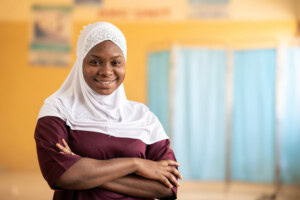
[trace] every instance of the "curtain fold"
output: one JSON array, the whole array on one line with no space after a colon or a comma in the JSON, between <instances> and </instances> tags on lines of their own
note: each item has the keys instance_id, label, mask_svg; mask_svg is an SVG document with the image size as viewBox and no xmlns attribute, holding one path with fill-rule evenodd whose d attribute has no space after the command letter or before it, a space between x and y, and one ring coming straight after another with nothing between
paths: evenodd
<instances>
[{"instance_id":1,"label":"curtain fold","mask_svg":"<svg viewBox=\"0 0 300 200\"><path fill-rule=\"evenodd\" d=\"M181 172L186 179L213 180L224 180L225 176L225 83L226 56L224 50L198 49L179 49L176 53L176 77L174 83L174 104L173 129L173 139L174 149L178 160L181 164L180 168Z\"/></svg>"},{"instance_id":2,"label":"curtain fold","mask_svg":"<svg viewBox=\"0 0 300 200\"><path fill-rule=\"evenodd\" d=\"M158 118L161 122L167 134L169 135L169 88L170 66L170 51L161 51L159 52L154 52L149 54L148 59L148 80L147 84L148 88L148 95L147 99L150 110L156 114Z\"/></svg>"},{"instance_id":3,"label":"curtain fold","mask_svg":"<svg viewBox=\"0 0 300 200\"><path fill-rule=\"evenodd\" d=\"M285 183L300 184L300 59L300 47L294 47L292 48L288 48L284 56L284 64L282 68L282 76L281 74L283 88L282 89L283 93L280 97L280 105L281 109L280 116L280 129L279 127L280 135L280 145L281 147L280 152L281 180Z\"/></svg>"},{"instance_id":4,"label":"curtain fold","mask_svg":"<svg viewBox=\"0 0 300 200\"><path fill-rule=\"evenodd\" d=\"M233 118L233 129L231 141L231 170L232 180L243 181L266 182L273 182L275 173L275 161L274 157L275 143L275 81L276 59L276 51L271 48L266 50L243 50L234 52L234 95Z\"/></svg>"}]
</instances>

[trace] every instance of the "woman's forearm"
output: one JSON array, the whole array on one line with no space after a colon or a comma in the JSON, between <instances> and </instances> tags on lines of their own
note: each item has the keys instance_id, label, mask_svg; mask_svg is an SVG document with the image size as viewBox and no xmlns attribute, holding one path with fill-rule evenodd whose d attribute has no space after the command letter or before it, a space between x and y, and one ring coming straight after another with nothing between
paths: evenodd
<instances>
[{"instance_id":1,"label":"woman's forearm","mask_svg":"<svg viewBox=\"0 0 300 200\"><path fill-rule=\"evenodd\" d=\"M160 182L155 180L148 179L135 175L131 174L133 175L130 175L115 179L111 181L105 183L100 186L101 188L109 190L115 192L131 196L145 198L160 198L169 197L173 195L173 191Z\"/></svg>"},{"instance_id":2,"label":"woman's forearm","mask_svg":"<svg viewBox=\"0 0 300 200\"><path fill-rule=\"evenodd\" d=\"M88 189L101 186L106 189L125 194L138 197L143 197L158 198L172 196L174 192L170 189L172 185L179 186L179 184L175 177L182 178L176 167L180 164L173 160L169 160L153 161L145 159L135 158L117 158L109 160L99 160L88 158L82 158L62 174L54 184L56 187L64 189ZM72 152L67 143L63 139L64 147L57 143L57 147L64 153L72 155ZM127 176L130 174L136 174L133 176Z\"/></svg>"},{"instance_id":3,"label":"woman's forearm","mask_svg":"<svg viewBox=\"0 0 300 200\"><path fill-rule=\"evenodd\" d=\"M87 158L81 158L62 175L58 179L55 184L55 186L64 189L88 189L100 186L104 183L109 182L115 179L120 178L129 174L135 173L137 166L134 158L119 158L108 160L99 160Z\"/></svg>"},{"instance_id":4,"label":"woman's forearm","mask_svg":"<svg viewBox=\"0 0 300 200\"><path fill-rule=\"evenodd\" d=\"M147 198L160 198L172 196L173 194L172 190L160 182L155 180L144 178L133 174L137 170L137 166L135 158L119 158L108 160L99 160L87 158L81 158L60 177L58 179L55 184L56 187L64 189L72 189L76 190L83 189L88 189L96 187L100 187L108 190L127 195L136 197Z\"/></svg>"}]
</instances>

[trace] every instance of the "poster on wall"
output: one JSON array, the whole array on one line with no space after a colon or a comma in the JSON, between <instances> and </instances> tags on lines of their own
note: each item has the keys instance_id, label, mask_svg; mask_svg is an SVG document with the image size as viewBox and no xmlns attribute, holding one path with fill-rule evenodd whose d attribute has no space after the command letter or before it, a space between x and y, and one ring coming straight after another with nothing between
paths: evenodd
<instances>
[{"instance_id":1,"label":"poster on wall","mask_svg":"<svg viewBox=\"0 0 300 200\"><path fill-rule=\"evenodd\" d=\"M71 7L65 6L55 6L34 5L32 8L32 15L33 17L31 27L31 40L29 54L29 61L31 65L48 66L69 66L71 57L70 53L71 49Z\"/></svg>"},{"instance_id":2,"label":"poster on wall","mask_svg":"<svg viewBox=\"0 0 300 200\"><path fill-rule=\"evenodd\" d=\"M189 8L189 12L188 14L189 18L202 18L206 19L213 18L211 19L220 18L224 18L228 17L229 12L228 11L229 4L229 0L188 0Z\"/></svg>"},{"instance_id":3,"label":"poster on wall","mask_svg":"<svg viewBox=\"0 0 300 200\"><path fill-rule=\"evenodd\" d=\"M106 21L114 20L129 21L155 22L164 21L180 21L190 19L201 19L214 18L212 19L227 18L229 15L229 8L230 0L73 0L74 5L73 19L91 21L95 19L100 19ZM81 5L87 5L85 6L79 6Z\"/></svg>"},{"instance_id":4,"label":"poster on wall","mask_svg":"<svg viewBox=\"0 0 300 200\"><path fill-rule=\"evenodd\" d=\"M121 0L73 0L74 5L73 18L75 20L80 20L91 21L95 19L99 19L103 21L117 20L124 21L141 21L145 22L164 21L170 21L181 20L186 17L187 5L186 0Z\"/></svg>"}]
</instances>

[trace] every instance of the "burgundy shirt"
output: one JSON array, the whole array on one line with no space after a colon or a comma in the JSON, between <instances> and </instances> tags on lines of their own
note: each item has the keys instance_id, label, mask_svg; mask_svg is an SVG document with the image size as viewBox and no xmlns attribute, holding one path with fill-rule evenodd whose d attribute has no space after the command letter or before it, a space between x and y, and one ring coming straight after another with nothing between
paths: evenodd
<instances>
[{"instance_id":1,"label":"burgundy shirt","mask_svg":"<svg viewBox=\"0 0 300 200\"><path fill-rule=\"evenodd\" d=\"M82 157L86 157L101 160L126 157L134 157L156 161L161 160L176 160L173 151L169 148L170 143L168 139L160 141L150 145L144 143L138 139L124 138L116 137L96 132L73 130L70 129L63 120L57 117L47 116L39 119L36 126L35 135L39 164L43 175L51 188L55 190L53 200L112 200L116 199L123 200L135 200L142 199L113 192L99 188L95 188L84 190L57 190L54 186L55 181L69 168ZM55 144L60 142L63 137L76 155L69 155L60 153ZM176 199L177 193L177 188L173 187L174 196L167 199Z\"/></svg>"}]
</instances>

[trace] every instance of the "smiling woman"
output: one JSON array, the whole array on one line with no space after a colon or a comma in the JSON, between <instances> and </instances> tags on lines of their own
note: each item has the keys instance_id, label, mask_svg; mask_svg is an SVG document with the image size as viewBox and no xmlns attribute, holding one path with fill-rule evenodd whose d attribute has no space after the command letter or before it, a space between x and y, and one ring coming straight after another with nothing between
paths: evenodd
<instances>
[{"instance_id":1,"label":"smiling woman","mask_svg":"<svg viewBox=\"0 0 300 200\"><path fill-rule=\"evenodd\" d=\"M91 49L83 61L83 72L84 78L89 87L98 93L104 95L109 95L119 87L122 83L125 77L125 61L124 56L121 49L115 44L111 41L107 40L98 44Z\"/></svg>"},{"instance_id":2,"label":"smiling woman","mask_svg":"<svg viewBox=\"0 0 300 200\"><path fill-rule=\"evenodd\" d=\"M40 111L35 132L35 137L39 162L42 173L51 188L55 189L54 200L61 200L76 199L81 200L90 199L109 200L118 199L129 200L163 198L168 199L176 199L178 183L177 179L182 177L177 169L179 165L176 161L173 151L169 148L170 142L158 118L143 104L127 100L123 85L125 76L126 56L126 39L119 29L110 23L98 22L88 26L82 31L77 44L77 59L71 72L59 90L46 99Z\"/></svg>"}]
</instances>

